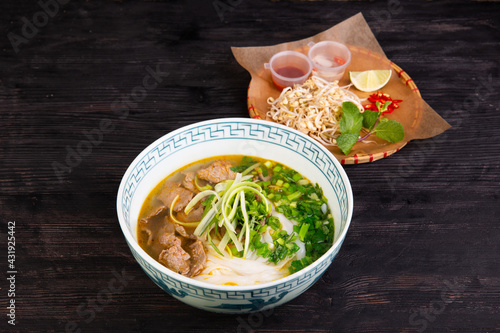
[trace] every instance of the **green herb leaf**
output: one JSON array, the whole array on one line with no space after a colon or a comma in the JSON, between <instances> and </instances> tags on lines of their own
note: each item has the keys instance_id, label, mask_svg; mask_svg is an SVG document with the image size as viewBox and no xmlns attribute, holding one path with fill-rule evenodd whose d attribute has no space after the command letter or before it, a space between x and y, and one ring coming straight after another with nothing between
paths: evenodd
<instances>
[{"instance_id":1,"label":"green herb leaf","mask_svg":"<svg viewBox=\"0 0 500 333\"><path fill-rule=\"evenodd\" d=\"M353 113L360 110L358 108L355 104L351 102L343 102L342 104L342 108L344 112L348 112Z\"/></svg>"},{"instance_id":2,"label":"green herb leaf","mask_svg":"<svg viewBox=\"0 0 500 333\"><path fill-rule=\"evenodd\" d=\"M363 114L363 127L369 130L371 130L374 125L380 114L377 111L365 110Z\"/></svg>"},{"instance_id":3,"label":"green herb leaf","mask_svg":"<svg viewBox=\"0 0 500 333\"><path fill-rule=\"evenodd\" d=\"M403 140L404 136L404 129L401 123L394 120L384 119L379 122L374 131L377 137L393 143Z\"/></svg>"},{"instance_id":4,"label":"green herb leaf","mask_svg":"<svg viewBox=\"0 0 500 333\"><path fill-rule=\"evenodd\" d=\"M354 103L350 102L342 102L342 111L343 113L340 120L340 130L342 134L354 133L358 135L361 130L363 126L363 116L360 112L358 108Z\"/></svg>"},{"instance_id":5,"label":"green herb leaf","mask_svg":"<svg viewBox=\"0 0 500 333\"><path fill-rule=\"evenodd\" d=\"M382 111L386 111L388 107L392 102L393 101L386 101L382 107L383 108L378 110Z\"/></svg>"},{"instance_id":6,"label":"green herb leaf","mask_svg":"<svg viewBox=\"0 0 500 333\"><path fill-rule=\"evenodd\" d=\"M245 156L242 159L241 163L237 166L234 166L230 168L233 172L240 172L240 173L244 171L251 166L257 163L257 161L254 161L251 157Z\"/></svg>"},{"instance_id":7,"label":"green herb leaf","mask_svg":"<svg viewBox=\"0 0 500 333\"><path fill-rule=\"evenodd\" d=\"M349 154L351 149L357 141L359 137L359 130L357 134L353 133L341 134L341 135L337 137L336 141L338 146L345 155Z\"/></svg>"}]
</instances>

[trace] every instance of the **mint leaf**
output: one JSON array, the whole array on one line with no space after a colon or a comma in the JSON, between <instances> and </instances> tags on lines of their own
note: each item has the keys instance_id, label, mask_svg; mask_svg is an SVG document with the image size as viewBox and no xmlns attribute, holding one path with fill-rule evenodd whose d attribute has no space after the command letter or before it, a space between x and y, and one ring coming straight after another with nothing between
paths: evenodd
<instances>
[{"instance_id":1,"label":"mint leaf","mask_svg":"<svg viewBox=\"0 0 500 333\"><path fill-rule=\"evenodd\" d=\"M369 130L371 130L374 125L376 121L379 116L379 112L375 111L367 110L365 110L363 114L363 127Z\"/></svg>"},{"instance_id":2,"label":"mint leaf","mask_svg":"<svg viewBox=\"0 0 500 333\"><path fill-rule=\"evenodd\" d=\"M336 140L337 144L340 149L345 155L349 154L351 149L357 141L359 136L359 131L356 135L356 133L348 133L339 135Z\"/></svg>"},{"instance_id":3,"label":"mint leaf","mask_svg":"<svg viewBox=\"0 0 500 333\"><path fill-rule=\"evenodd\" d=\"M359 111L358 107L354 103L350 102L342 102L342 111L343 113L341 117L339 125L340 127L340 131L342 134L346 134L350 133L359 135L359 133L363 126L363 115Z\"/></svg>"},{"instance_id":4,"label":"mint leaf","mask_svg":"<svg viewBox=\"0 0 500 333\"><path fill-rule=\"evenodd\" d=\"M336 141L339 148L345 155L349 154L351 149L357 141L359 137L360 132L363 126L363 116L360 112L358 108L354 103L350 102L342 102L342 113L341 118L339 124L341 135L337 137Z\"/></svg>"},{"instance_id":5,"label":"mint leaf","mask_svg":"<svg viewBox=\"0 0 500 333\"><path fill-rule=\"evenodd\" d=\"M376 127L374 131L377 137L393 143L403 140L404 136L404 129L401 123L394 120L382 119Z\"/></svg>"},{"instance_id":6,"label":"mint leaf","mask_svg":"<svg viewBox=\"0 0 500 333\"><path fill-rule=\"evenodd\" d=\"M359 112L359 110L357 106L354 103L350 102L343 102L342 104L342 108L344 112L352 113Z\"/></svg>"}]
</instances>

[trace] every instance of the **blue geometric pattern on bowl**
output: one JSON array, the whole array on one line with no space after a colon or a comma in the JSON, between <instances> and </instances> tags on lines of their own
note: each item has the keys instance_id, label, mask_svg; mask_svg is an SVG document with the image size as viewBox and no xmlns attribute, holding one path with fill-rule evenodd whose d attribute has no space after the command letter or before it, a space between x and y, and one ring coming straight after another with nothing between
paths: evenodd
<instances>
[{"instance_id":1,"label":"blue geometric pattern on bowl","mask_svg":"<svg viewBox=\"0 0 500 333\"><path fill-rule=\"evenodd\" d=\"M221 140L241 139L258 141L278 145L304 157L316 166L328 180L334 190L340 209L340 230L344 230L349 215L348 192L333 155L327 153L319 144L287 127L264 121L229 119L222 119L217 122L209 121L190 126L167 135L165 139L148 148L141 159L134 164L128 177L122 181L121 205L122 213L131 231L130 215L132 199L142 180L160 162L178 151L203 142L215 142ZM147 275L161 288L174 297L192 306L212 312L241 313L260 311L282 304L296 297L315 283L329 266L339 251L343 240L331 251L327 252L327 256L297 274L281 280L271 286L257 285L241 290L228 290L227 286L212 285L205 287L196 286L197 283L186 283L163 272L144 259L134 248L138 244L131 244L129 238L126 238L133 255Z\"/></svg>"},{"instance_id":2,"label":"blue geometric pattern on bowl","mask_svg":"<svg viewBox=\"0 0 500 333\"><path fill-rule=\"evenodd\" d=\"M183 131L152 148L142 160L138 162L126 184L123 195L123 213L126 219L129 219L131 199L139 183L150 170L163 159L167 158L174 152L197 143L221 140L236 139L261 140L267 143L273 143L287 148L296 153L305 157L318 167L326 176L335 189L335 193L340 203L341 220L346 221L348 206L347 192L338 170L332 162L332 157L327 155L317 146L312 145L310 141L288 128L278 128L274 126L265 124L251 124L244 122L231 122L202 125Z\"/></svg>"},{"instance_id":3,"label":"blue geometric pattern on bowl","mask_svg":"<svg viewBox=\"0 0 500 333\"><path fill-rule=\"evenodd\" d=\"M130 246L133 255L147 275L162 289L174 297L192 306L213 312L232 313L241 312L241 313L261 311L284 303L289 300L285 297L290 293L295 294L290 299L295 297L297 292L300 294L311 286L319 279L338 253L340 246L333 252L313 270L302 276L299 276L292 280L271 287L246 291L236 291L230 292L223 290L217 290L217 286L214 285L211 289L202 288L178 281L166 274L157 270L147 262Z\"/></svg>"}]
</instances>

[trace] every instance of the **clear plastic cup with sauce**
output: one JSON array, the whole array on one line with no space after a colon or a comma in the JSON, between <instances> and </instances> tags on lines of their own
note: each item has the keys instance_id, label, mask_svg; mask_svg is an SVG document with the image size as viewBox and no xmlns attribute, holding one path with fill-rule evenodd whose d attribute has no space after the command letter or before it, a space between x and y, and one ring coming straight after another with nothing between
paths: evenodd
<instances>
[{"instance_id":1,"label":"clear plastic cup with sauce","mask_svg":"<svg viewBox=\"0 0 500 333\"><path fill-rule=\"evenodd\" d=\"M334 41L323 41L318 43L311 42L307 45L310 46L308 54L309 59L313 64L315 73L326 80L331 82L340 80L344 74L345 71L351 60L351 53L345 45Z\"/></svg>"},{"instance_id":2,"label":"clear plastic cup with sauce","mask_svg":"<svg viewBox=\"0 0 500 333\"><path fill-rule=\"evenodd\" d=\"M283 51L276 54L270 59L269 63L265 63L264 66L266 69L270 69L274 85L280 90L284 89L286 87L292 87L296 84L299 85L305 82L310 75L313 67L312 64L307 56L297 51Z\"/></svg>"}]
</instances>

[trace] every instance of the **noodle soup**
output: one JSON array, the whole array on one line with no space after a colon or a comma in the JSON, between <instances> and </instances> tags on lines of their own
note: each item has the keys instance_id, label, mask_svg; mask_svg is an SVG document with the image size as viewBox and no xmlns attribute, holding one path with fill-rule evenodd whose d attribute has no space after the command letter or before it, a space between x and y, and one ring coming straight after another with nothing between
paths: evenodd
<instances>
[{"instance_id":1,"label":"noodle soup","mask_svg":"<svg viewBox=\"0 0 500 333\"><path fill-rule=\"evenodd\" d=\"M228 155L201 160L176 171L158 184L147 197L140 211L137 227L137 239L139 244L151 257L174 272L198 280L215 284L239 286L263 283L276 280L298 271L310 264L327 252L334 242L334 221L327 201L321 188L293 169L271 160L239 155Z\"/></svg>"}]
</instances>

